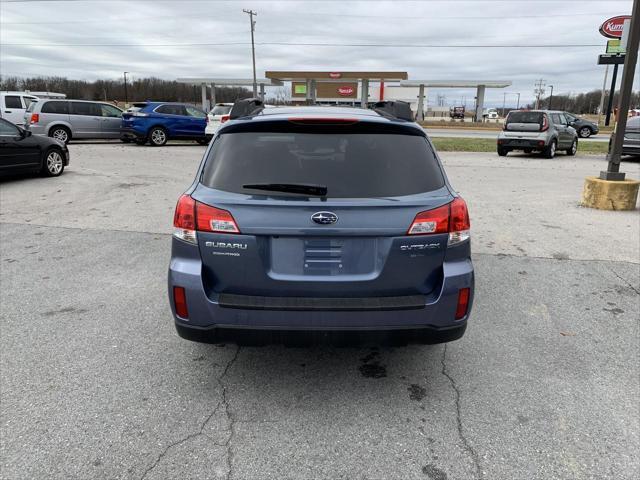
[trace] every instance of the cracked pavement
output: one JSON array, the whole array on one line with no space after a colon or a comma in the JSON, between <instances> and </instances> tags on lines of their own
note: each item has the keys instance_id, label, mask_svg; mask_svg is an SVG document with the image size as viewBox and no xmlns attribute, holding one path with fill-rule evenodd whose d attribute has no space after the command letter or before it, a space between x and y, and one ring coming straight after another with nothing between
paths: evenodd
<instances>
[{"instance_id":1,"label":"cracked pavement","mask_svg":"<svg viewBox=\"0 0 640 480\"><path fill-rule=\"evenodd\" d=\"M447 345L367 348L310 348L211 346L188 342L176 336L167 304L165 284L173 208L178 195L189 184L204 148L181 145L158 149L116 144L71 144L71 168L59 179L19 178L0 183L0 477L8 479L39 478L82 479L433 479L634 479L640 477L638 319L640 311L639 212L600 212L577 207L584 175L598 173L605 161L597 157L558 158L552 161L515 155L502 160L492 154L443 154L448 176L470 204L477 280L474 310L465 338ZM623 169L638 178L638 164L624 163Z\"/></svg>"}]
</instances>

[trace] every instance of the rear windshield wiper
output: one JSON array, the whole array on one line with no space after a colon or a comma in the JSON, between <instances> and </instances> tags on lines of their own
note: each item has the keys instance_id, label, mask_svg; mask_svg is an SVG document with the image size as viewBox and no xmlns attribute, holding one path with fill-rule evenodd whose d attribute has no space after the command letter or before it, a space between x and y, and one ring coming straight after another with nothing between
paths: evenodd
<instances>
[{"instance_id":1,"label":"rear windshield wiper","mask_svg":"<svg viewBox=\"0 0 640 480\"><path fill-rule=\"evenodd\" d=\"M304 184L273 183L264 183L262 184L246 184L242 185L243 188L248 189L273 191L319 196L326 196L327 192L327 187L322 185Z\"/></svg>"}]
</instances>

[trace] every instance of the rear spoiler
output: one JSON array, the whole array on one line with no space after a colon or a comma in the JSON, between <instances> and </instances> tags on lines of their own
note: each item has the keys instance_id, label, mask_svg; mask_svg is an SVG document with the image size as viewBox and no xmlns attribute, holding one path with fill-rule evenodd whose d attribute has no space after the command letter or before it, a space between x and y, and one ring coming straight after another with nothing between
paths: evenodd
<instances>
[{"instance_id":1,"label":"rear spoiler","mask_svg":"<svg viewBox=\"0 0 640 480\"><path fill-rule=\"evenodd\" d=\"M410 121L414 121L414 116L409 103L402 101L381 101L374 104L373 110L382 115L388 117L393 117L399 119Z\"/></svg>"},{"instance_id":2,"label":"rear spoiler","mask_svg":"<svg viewBox=\"0 0 640 480\"><path fill-rule=\"evenodd\" d=\"M229 116L230 120L248 116L255 115L259 113L264 109L264 105L263 101L257 98L248 98L236 101L230 111Z\"/></svg>"}]
</instances>

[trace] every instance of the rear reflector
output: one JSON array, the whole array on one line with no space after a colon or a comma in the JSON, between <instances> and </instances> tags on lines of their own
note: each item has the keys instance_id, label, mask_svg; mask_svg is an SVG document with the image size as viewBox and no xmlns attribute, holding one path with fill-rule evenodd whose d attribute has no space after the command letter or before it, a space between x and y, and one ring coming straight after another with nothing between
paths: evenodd
<instances>
[{"instance_id":1,"label":"rear reflector","mask_svg":"<svg viewBox=\"0 0 640 480\"><path fill-rule=\"evenodd\" d=\"M470 295L470 288L464 288L459 290L458 300L457 305L455 316L456 320L462 319L467 313Z\"/></svg>"},{"instance_id":2,"label":"rear reflector","mask_svg":"<svg viewBox=\"0 0 640 480\"><path fill-rule=\"evenodd\" d=\"M182 287L174 286L173 289L174 303L176 315L184 319L188 319L188 312L186 300L186 296L185 289Z\"/></svg>"},{"instance_id":3,"label":"rear reflector","mask_svg":"<svg viewBox=\"0 0 640 480\"><path fill-rule=\"evenodd\" d=\"M30 123L33 124L38 123L39 121L39 114L37 113L33 113L31 114Z\"/></svg>"}]
</instances>

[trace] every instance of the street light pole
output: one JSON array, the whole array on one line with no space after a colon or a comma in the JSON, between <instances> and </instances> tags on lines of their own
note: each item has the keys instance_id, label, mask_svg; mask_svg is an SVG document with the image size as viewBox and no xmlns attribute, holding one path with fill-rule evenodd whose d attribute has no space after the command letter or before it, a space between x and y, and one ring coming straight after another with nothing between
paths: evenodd
<instances>
[{"instance_id":1,"label":"street light pole","mask_svg":"<svg viewBox=\"0 0 640 480\"><path fill-rule=\"evenodd\" d=\"M257 96L257 82L256 74L255 51L254 37L255 23L256 23L253 19L254 15L257 16L257 13L251 10L243 9L243 12L248 14L250 19L251 31L252 58L253 70L253 97L256 98Z\"/></svg>"},{"instance_id":2,"label":"street light pole","mask_svg":"<svg viewBox=\"0 0 640 480\"><path fill-rule=\"evenodd\" d=\"M127 78L126 76L128 72L125 71L124 74L124 83L125 109L127 108L128 97L127 92Z\"/></svg>"},{"instance_id":3,"label":"street light pole","mask_svg":"<svg viewBox=\"0 0 640 480\"><path fill-rule=\"evenodd\" d=\"M624 67L621 84L618 106L618 116L609 154L607 156L608 164L607 171L600 171L600 178L603 180L609 180L620 181L625 179L625 173L619 171L624 136L625 132L635 70L636 68L640 38L640 0L634 0L626 51ZM612 97L614 93L613 88L609 95Z\"/></svg>"},{"instance_id":4,"label":"street light pole","mask_svg":"<svg viewBox=\"0 0 640 480\"><path fill-rule=\"evenodd\" d=\"M503 97L502 114L503 119L505 115L505 106L506 92L503 92Z\"/></svg>"},{"instance_id":5,"label":"street light pole","mask_svg":"<svg viewBox=\"0 0 640 480\"><path fill-rule=\"evenodd\" d=\"M517 93L517 105L516 109L519 109L520 95L520 93Z\"/></svg>"},{"instance_id":6,"label":"street light pole","mask_svg":"<svg viewBox=\"0 0 640 480\"><path fill-rule=\"evenodd\" d=\"M553 109L551 108L553 96L553 90L554 86L552 85L550 85L551 92L550 93L548 108L549 110Z\"/></svg>"}]
</instances>

